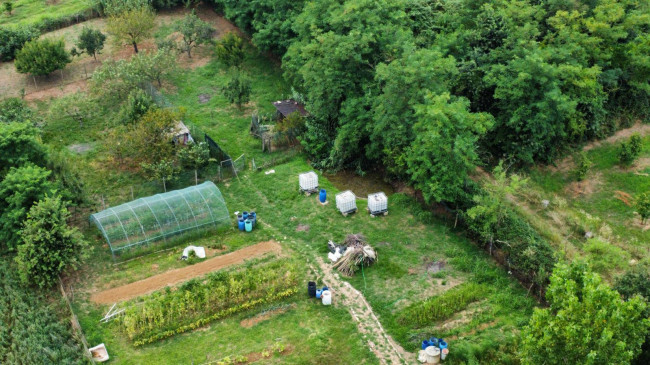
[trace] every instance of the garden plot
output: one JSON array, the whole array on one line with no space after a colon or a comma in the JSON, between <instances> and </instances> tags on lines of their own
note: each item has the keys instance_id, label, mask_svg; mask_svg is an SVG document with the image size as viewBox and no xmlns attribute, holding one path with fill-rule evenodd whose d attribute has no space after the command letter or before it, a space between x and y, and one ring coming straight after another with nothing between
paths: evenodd
<instances>
[{"instance_id":1,"label":"garden plot","mask_svg":"<svg viewBox=\"0 0 650 365\"><path fill-rule=\"evenodd\" d=\"M137 297L168 286L172 286L196 277L224 268L242 263L246 260L260 257L269 253L279 254L282 251L280 245L274 241L263 242L220 256L215 257L199 263L189 266L185 268L172 270L155 276L122 286L95 293L91 297L92 301L99 304L108 304L122 301Z\"/></svg>"}]
</instances>

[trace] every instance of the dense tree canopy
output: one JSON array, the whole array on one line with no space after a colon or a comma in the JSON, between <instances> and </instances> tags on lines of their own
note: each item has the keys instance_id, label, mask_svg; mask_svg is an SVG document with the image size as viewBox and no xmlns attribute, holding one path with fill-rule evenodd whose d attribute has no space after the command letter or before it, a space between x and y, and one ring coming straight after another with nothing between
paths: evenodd
<instances>
[{"instance_id":1,"label":"dense tree canopy","mask_svg":"<svg viewBox=\"0 0 650 365\"><path fill-rule=\"evenodd\" d=\"M523 342L521 355L523 364L622 364L629 363L639 352L650 324L650 320L643 317L647 304L638 296L625 301L596 274L591 272L582 264L559 264L554 271L547 294L550 308L536 309L528 325L522 333Z\"/></svg>"},{"instance_id":2,"label":"dense tree canopy","mask_svg":"<svg viewBox=\"0 0 650 365\"><path fill-rule=\"evenodd\" d=\"M27 73L40 76L49 74L57 70L63 69L71 60L70 54L65 49L65 45L62 39L57 41L49 39L38 39L27 42L20 51L17 51L15 63L16 70L21 73Z\"/></svg>"},{"instance_id":3,"label":"dense tree canopy","mask_svg":"<svg viewBox=\"0 0 650 365\"><path fill-rule=\"evenodd\" d=\"M40 143L39 136L39 131L30 122L23 122L21 123L16 122L12 123L0 123L0 180L5 173L12 167L19 167L29 162L42 166L46 163L46 152L44 146Z\"/></svg>"},{"instance_id":4,"label":"dense tree canopy","mask_svg":"<svg viewBox=\"0 0 650 365\"><path fill-rule=\"evenodd\" d=\"M77 229L69 227L67 223L70 214L60 196L47 196L32 206L27 216L20 234L22 239L22 244L18 246L18 252L16 258L19 274L23 282L37 285L42 288L52 287L58 280L59 276L64 270L76 268L84 254L86 245Z\"/></svg>"}]
</instances>

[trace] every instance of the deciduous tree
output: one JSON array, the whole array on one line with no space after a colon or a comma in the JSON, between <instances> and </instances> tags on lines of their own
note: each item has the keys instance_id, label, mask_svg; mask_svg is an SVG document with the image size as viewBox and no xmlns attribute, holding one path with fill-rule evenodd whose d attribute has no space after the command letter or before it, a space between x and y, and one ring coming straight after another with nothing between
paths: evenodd
<instances>
[{"instance_id":1,"label":"deciduous tree","mask_svg":"<svg viewBox=\"0 0 650 365\"><path fill-rule=\"evenodd\" d=\"M208 164L210 160L210 152L208 146L204 141L199 143L193 143L186 147L181 149L177 154L177 156L181 164L185 167L193 169L195 173L195 184L198 184L198 169Z\"/></svg>"},{"instance_id":2,"label":"deciduous tree","mask_svg":"<svg viewBox=\"0 0 650 365\"><path fill-rule=\"evenodd\" d=\"M188 57L191 58L191 50L203 44L212 42L212 36L215 31L215 29L208 23L199 19L194 10L188 14L182 19L176 22L174 29L179 32L182 36L181 50L187 52Z\"/></svg>"},{"instance_id":3,"label":"deciduous tree","mask_svg":"<svg viewBox=\"0 0 650 365\"><path fill-rule=\"evenodd\" d=\"M245 77L239 72L235 72L228 83L226 85L224 89L224 94L230 103L234 103L239 108L250 100L251 88L251 83L249 79Z\"/></svg>"},{"instance_id":4,"label":"deciduous tree","mask_svg":"<svg viewBox=\"0 0 650 365\"><path fill-rule=\"evenodd\" d=\"M27 42L24 46L16 55L15 65L16 69L19 73L28 73L34 75L48 75L54 71L63 69L71 60L70 54L65 49L65 45L63 39L57 40L52 40L47 38L40 40L34 40Z\"/></svg>"},{"instance_id":5,"label":"deciduous tree","mask_svg":"<svg viewBox=\"0 0 650 365\"><path fill-rule=\"evenodd\" d=\"M48 180L51 173L45 169L32 164L28 164L18 168L11 168L6 176L0 183L0 240L2 249L14 250L21 242L19 233L29 210L34 203L44 198L48 194L52 194L56 189L56 185Z\"/></svg>"},{"instance_id":6,"label":"deciduous tree","mask_svg":"<svg viewBox=\"0 0 650 365\"><path fill-rule=\"evenodd\" d=\"M630 362L639 352L650 324L650 320L643 317L647 304L638 296L625 301L596 274L588 270L585 264L575 263L571 265L558 264L554 270L546 296L550 304L549 308L536 308L527 327L522 332L521 359L523 364L625 364Z\"/></svg>"},{"instance_id":7,"label":"deciduous tree","mask_svg":"<svg viewBox=\"0 0 650 365\"><path fill-rule=\"evenodd\" d=\"M241 67L245 56L244 47L245 46L243 38L234 32L229 32L221 39L216 43L215 51L217 59L227 67Z\"/></svg>"},{"instance_id":8,"label":"deciduous tree","mask_svg":"<svg viewBox=\"0 0 650 365\"><path fill-rule=\"evenodd\" d=\"M107 36L98 30L84 26L76 44L76 47L83 52L87 54L92 56L96 60L96 55L101 53ZM76 50L77 49L73 49L73 56Z\"/></svg>"},{"instance_id":9,"label":"deciduous tree","mask_svg":"<svg viewBox=\"0 0 650 365\"><path fill-rule=\"evenodd\" d=\"M18 248L18 252L15 260L18 266L19 274L23 282L37 285L42 288L50 287L56 283L60 274L66 269L76 269L85 253L87 245L83 239L81 233L67 224L70 214L60 196L47 196L32 206L27 216L20 234L23 242Z\"/></svg>"},{"instance_id":10,"label":"deciduous tree","mask_svg":"<svg viewBox=\"0 0 650 365\"><path fill-rule=\"evenodd\" d=\"M166 193L166 183L171 180L175 179L179 172L178 168L173 161L164 159L157 162L151 163L150 164L144 163L141 166L145 175L151 180L161 180L163 184L164 190Z\"/></svg>"},{"instance_id":11,"label":"deciduous tree","mask_svg":"<svg viewBox=\"0 0 650 365\"><path fill-rule=\"evenodd\" d=\"M116 41L122 43L126 43L132 45L135 53L139 52L137 44L150 37L155 26L155 12L148 6L142 6L142 7L126 10L109 16L107 23L107 29L110 34L114 36Z\"/></svg>"}]
</instances>

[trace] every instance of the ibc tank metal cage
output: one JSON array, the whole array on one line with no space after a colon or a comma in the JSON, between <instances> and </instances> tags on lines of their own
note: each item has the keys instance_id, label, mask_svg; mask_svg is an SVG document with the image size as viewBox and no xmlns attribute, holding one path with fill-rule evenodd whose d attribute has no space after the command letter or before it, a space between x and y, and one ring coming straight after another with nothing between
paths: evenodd
<instances>
[{"instance_id":1,"label":"ibc tank metal cage","mask_svg":"<svg viewBox=\"0 0 650 365\"><path fill-rule=\"evenodd\" d=\"M312 193L317 192L319 188L318 179L318 175L313 171L308 172L299 174L299 187L301 192L305 192L309 194Z\"/></svg>"},{"instance_id":2,"label":"ibc tank metal cage","mask_svg":"<svg viewBox=\"0 0 650 365\"><path fill-rule=\"evenodd\" d=\"M356 202L356 198L355 194L351 191L347 190L336 195L336 206L339 211L345 216L350 213L354 213L357 209Z\"/></svg>"},{"instance_id":3,"label":"ibc tank metal cage","mask_svg":"<svg viewBox=\"0 0 650 365\"><path fill-rule=\"evenodd\" d=\"M134 200L118 206L112 207L91 215L90 219L98 228L109 245L113 255L125 250L162 240L166 240L172 236L209 228L213 226L228 225L230 221L229 213L222 195L214 183L209 181L202 184Z\"/></svg>"},{"instance_id":4,"label":"ibc tank metal cage","mask_svg":"<svg viewBox=\"0 0 650 365\"><path fill-rule=\"evenodd\" d=\"M368 195L368 210L372 216L383 214L386 215L388 211L387 206L387 196L382 191L377 193L371 194Z\"/></svg>"}]
</instances>

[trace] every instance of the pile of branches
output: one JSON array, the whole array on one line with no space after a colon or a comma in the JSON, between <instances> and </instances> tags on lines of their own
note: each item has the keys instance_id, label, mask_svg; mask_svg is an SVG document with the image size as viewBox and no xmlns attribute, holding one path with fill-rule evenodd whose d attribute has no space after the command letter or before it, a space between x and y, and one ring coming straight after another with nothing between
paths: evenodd
<instances>
[{"instance_id":1,"label":"pile of branches","mask_svg":"<svg viewBox=\"0 0 650 365\"><path fill-rule=\"evenodd\" d=\"M352 276L361 266L369 266L377 261L377 255L375 251L366 241L365 237L360 234L350 234L345 239L343 245L347 248L341 258L335 263L333 267L339 270L343 274L347 276Z\"/></svg>"}]
</instances>

